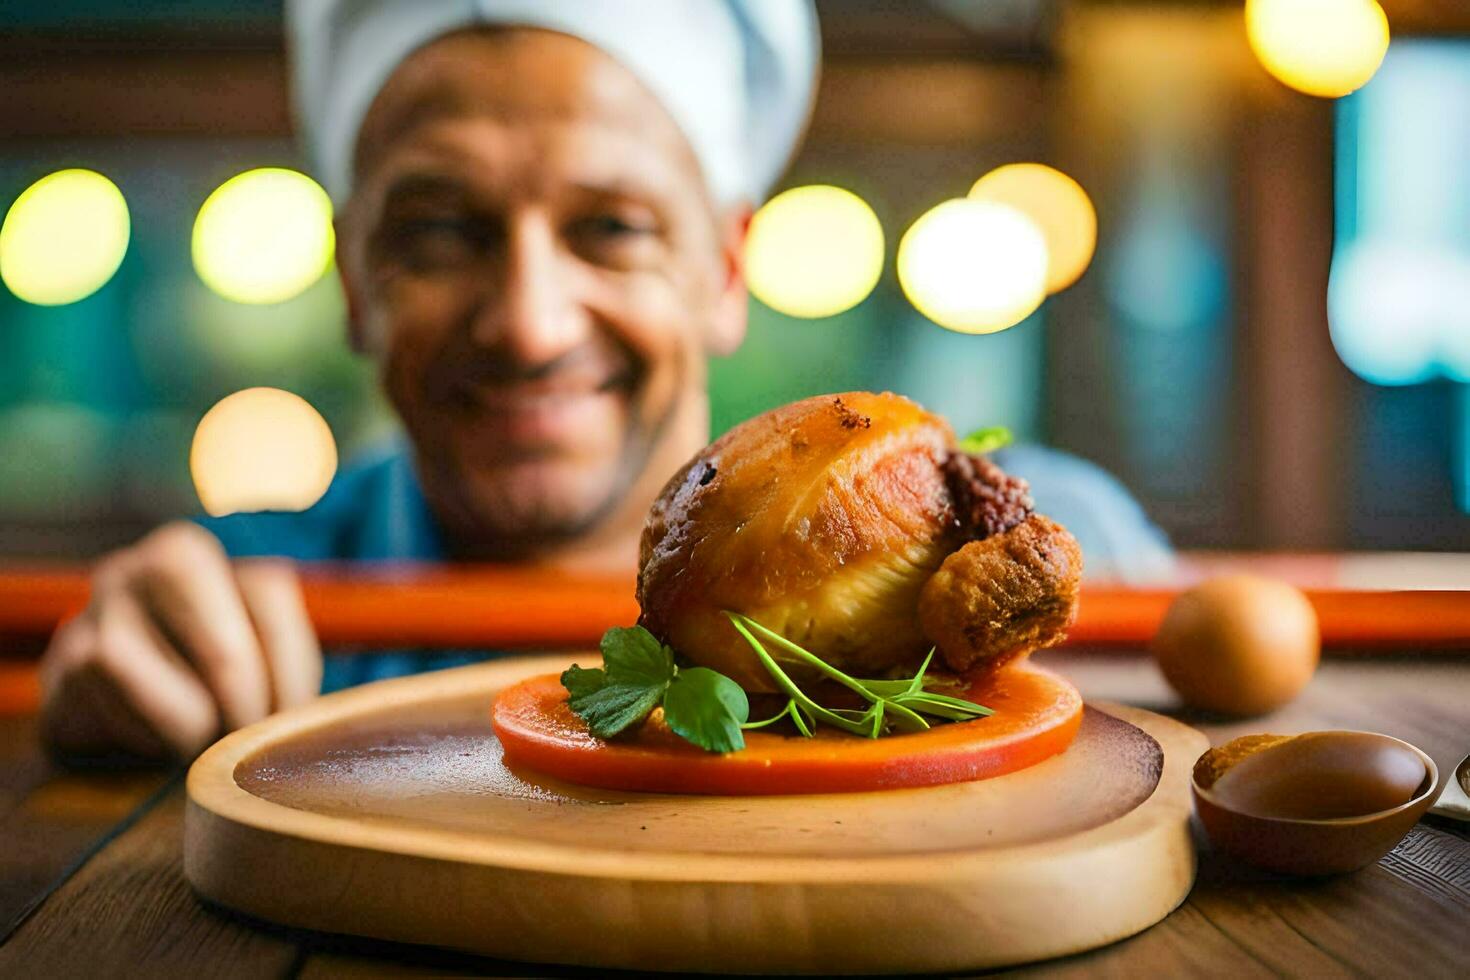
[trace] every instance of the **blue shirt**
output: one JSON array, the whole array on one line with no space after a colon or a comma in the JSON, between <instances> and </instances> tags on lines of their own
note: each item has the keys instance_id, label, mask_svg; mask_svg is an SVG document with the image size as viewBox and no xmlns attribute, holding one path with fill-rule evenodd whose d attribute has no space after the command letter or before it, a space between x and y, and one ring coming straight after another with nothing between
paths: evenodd
<instances>
[{"instance_id":1,"label":"blue shirt","mask_svg":"<svg viewBox=\"0 0 1470 980\"><path fill-rule=\"evenodd\" d=\"M400 439L357 458L340 470L324 497L313 507L298 513L266 512L197 519L201 525L214 533L232 557L281 556L304 561L444 561L448 557L439 531L421 491L408 446ZM1144 582L1168 573L1173 561L1167 541L1124 487L1100 467L1074 456L1041 447L1017 446L998 451L993 457L1004 470L1029 480L1038 510L1066 526L1081 544L1087 577ZM378 654L326 658L323 689L328 691L372 680L475 662L488 652L396 651Z\"/></svg>"}]
</instances>

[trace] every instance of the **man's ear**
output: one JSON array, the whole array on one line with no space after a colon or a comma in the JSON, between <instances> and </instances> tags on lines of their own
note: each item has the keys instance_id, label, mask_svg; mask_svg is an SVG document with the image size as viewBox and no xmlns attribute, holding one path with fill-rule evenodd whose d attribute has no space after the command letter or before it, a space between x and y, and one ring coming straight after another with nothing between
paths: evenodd
<instances>
[{"instance_id":1,"label":"man's ear","mask_svg":"<svg viewBox=\"0 0 1470 980\"><path fill-rule=\"evenodd\" d=\"M753 211L749 205L742 204L728 210L722 220L721 241L722 284L713 309L706 347L710 354L718 356L733 354L742 344L746 334L748 318L748 296L744 276L744 247Z\"/></svg>"},{"instance_id":2,"label":"man's ear","mask_svg":"<svg viewBox=\"0 0 1470 980\"><path fill-rule=\"evenodd\" d=\"M360 354L372 354L371 340L363 315L365 310L364 299L360 292L360 284L356 269L356 256L350 253L346 243L350 242L350 220L339 214L334 220L334 228L336 245L335 266L345 301L348 339L353 351Z\"/></svg>"}]
</instances>

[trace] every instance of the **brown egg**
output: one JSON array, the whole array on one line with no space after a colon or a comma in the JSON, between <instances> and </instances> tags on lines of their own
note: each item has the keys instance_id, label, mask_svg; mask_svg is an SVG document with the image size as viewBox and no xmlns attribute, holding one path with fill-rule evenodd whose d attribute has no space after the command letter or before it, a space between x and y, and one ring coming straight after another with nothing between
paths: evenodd
<instances>
[{"instance_id":1,"label":"brown egg","mask_svg":"<svg viewBox=\"0 0 1470 980\"><path fill-rule=\"evenodd\" d=\"M1372 864L1394 847L1432 804L1440 791L1436 764L1417 747L1388 736L1370 732L1329 731L1290 736L1268 735L1246 736L1206 752L1194 765L1193 790L1199 818L1215 847L1247 863L1281 873L1305 875L1344 873Z\"/></svg>"},{"instance_id":2,"label":"brown egg","mask_svg":"<svg viewBox=\"0 0 1470 980\"><path fill-rule=\"evenodd\" d=\"M1187 705L1200 709L1240 716L1266 713L1294 699L1311 679L1320 658L1320 636L1314 608L1300 591L1286 583L1247 575L1232 575L1211 580L1179 596L1171 605L1151 647L1165 678Z\"/></svg>"}]
</instances>

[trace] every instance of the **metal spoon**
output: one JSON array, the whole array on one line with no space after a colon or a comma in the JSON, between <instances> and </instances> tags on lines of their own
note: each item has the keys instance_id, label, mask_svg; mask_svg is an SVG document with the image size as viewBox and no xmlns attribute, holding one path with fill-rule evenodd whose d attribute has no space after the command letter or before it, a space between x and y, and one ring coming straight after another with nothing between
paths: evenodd
<instances>
[{"instance_id":1,"label":"metal spoon","mask_svg":"<svg viewBox=\"0 0 1470 980\"><path fill-rule=\"evenodd\" d=\"M1439 815L1470 822L1470 756L1466 756L1455 768L1445 786L1439 799L1429 811Z\"/></svg>"}]
</instances>

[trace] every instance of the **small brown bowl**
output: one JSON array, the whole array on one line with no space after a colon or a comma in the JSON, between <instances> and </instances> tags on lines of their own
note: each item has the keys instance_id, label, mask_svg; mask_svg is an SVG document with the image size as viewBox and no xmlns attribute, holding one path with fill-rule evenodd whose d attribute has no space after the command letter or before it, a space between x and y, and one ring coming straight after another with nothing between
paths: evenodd
<instances>
[{"instance_id":1,"label":"small brown bowl","mask_svg":"<svg viewBox=\"0 0 1470 980\"><path fill-rule=\"evenodd\" d=\"M1256 867L1290 875L1317 876L1350 872L1376 862L1401 840L1437 798L1440 788L1436 763L1417 747L1390 736L1366 732L1328 731L1292 736L1247 736L1205 753L1194 766L1193 791L1199 818L1216 848Z\"/></svg>"}]
</instances>

